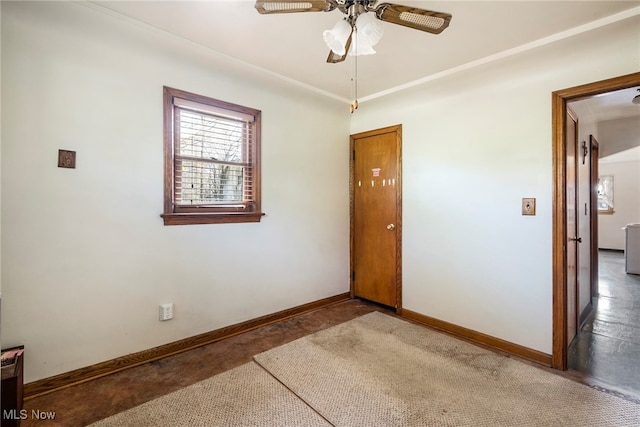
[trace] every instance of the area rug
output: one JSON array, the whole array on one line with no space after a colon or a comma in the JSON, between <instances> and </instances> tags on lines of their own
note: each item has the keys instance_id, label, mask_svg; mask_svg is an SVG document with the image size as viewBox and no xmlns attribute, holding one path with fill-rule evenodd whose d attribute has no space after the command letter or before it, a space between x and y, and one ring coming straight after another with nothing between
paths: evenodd
<instances>
[{"instance_id":1,"label":"area rug","mask_svg":"<svg viewBox=\"0 0 640 427\"><path fill-rule=\"evenodd\" d=\"M292 427L307 426L327 427L328 423L258 365L252 362L231 370L97 422L90 425L97 427L154 427L165 426L214 427L218 426L243 427L288 426Z\"/></svg>"},{"instance_id":2,"label":"area rug","mask_svg":"<svg viewBox=\"0 0 640 427\"><path fill-rule=\"evenodd\" d=\"M335 426L571 426L640 426L640 405L594 389L538 368L388 315L374 312L255 356L254 360Z\"/></svg>"}]
</instances>

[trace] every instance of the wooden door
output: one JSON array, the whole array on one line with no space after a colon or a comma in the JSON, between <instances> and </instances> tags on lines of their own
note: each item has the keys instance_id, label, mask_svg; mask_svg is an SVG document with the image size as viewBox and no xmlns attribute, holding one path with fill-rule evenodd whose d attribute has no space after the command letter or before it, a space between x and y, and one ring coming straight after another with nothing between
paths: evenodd
<instances>
[{"instance_id":1,"label":"wooden door","mask_svg":"<svg viewBox=\"0 0 640 427\"><path fill-rule=\"evenodd\" d=\"M351 292L353 297L359 297L393 307L399 312L401 308L401 145L401 125L356 134L351 136L351 258Z\"/></svg>"},{"instance_id":2,"label":"wooden door","mask_svg":"<svg viewBox=\"0 0 640 427\"><path fill-rule=\"evenodd\" d=\"M577 117L571 110L567 109L566 126L566 170L567 236L568 240L566 245L567 261L567 346L576 335L578 326L579 277L578 244L579 240L578 231L578 176L577 171L578 151L577 146L578 142L577 137Z\"/></svg>"}]
</instances>

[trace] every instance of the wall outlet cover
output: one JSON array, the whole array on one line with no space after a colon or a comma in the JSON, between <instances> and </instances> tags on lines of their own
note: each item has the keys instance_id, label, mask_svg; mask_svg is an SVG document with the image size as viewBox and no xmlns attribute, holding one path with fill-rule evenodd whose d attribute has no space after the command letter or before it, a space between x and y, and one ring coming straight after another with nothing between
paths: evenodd
<instances>
[{"instance_id":1,"label":"wall outlet cover","mask_svg":"<svg viewBox=\"0 0 640 427\"><path fill-rule=\"evenodd\" d=\"M159 307L159 320L162 321L169 320L173 318L173 303L164 303L166 304L161 304Z\"/></svg>"}]
</instances>

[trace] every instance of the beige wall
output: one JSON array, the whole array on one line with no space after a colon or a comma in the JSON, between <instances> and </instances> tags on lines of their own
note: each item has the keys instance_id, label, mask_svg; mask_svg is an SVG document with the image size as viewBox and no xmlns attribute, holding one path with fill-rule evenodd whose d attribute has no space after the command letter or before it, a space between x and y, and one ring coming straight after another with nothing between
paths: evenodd
<instances>
[{"instance_id":1,"label":"beige wall","mask_svg":"<svg viewBox=\"0 0 640 427\"><path fill-rule=\"evenodd\" d=\"M621 161L619 162L600 162L599 169L600 175L610 175L614 177L614 213L610 215L599 215L599 248L625 250L625 232L622 228L631 223L640 223L640 161Z\"/></svg>"},{"instance_id":2,"label":"beige wall","mask_svg":"<svg viewBox=\"0 0 640 427\"><path fill-rule=\"evenodd\" d=\"M627 117L618 119L602 121L598 123L598 130L601 140L606 141L603 145L603 149L600 155L602 157L606 157L613 154L623 152L632 148L640 146L640 120L636 117Z\"/></svg>"},{"instance_id":3,"label":"beige wall","mask_svg":"<svg viewBox=\"0 0 640 427\"><path fill-rule=\"evenodd\" d=\"M3 345L24 344L28 347L26 381L32 381L343 292L348 291L348 134L400 123L403 127L404 161L403 287L404 308L545 352L551 353L551 91L639 70L638 19L634 18L415 87L410 90L363 103L352 117L342 103L286 85L193 45L73 3L2 3L2 323ZM267 214L262 223L213 226L164 227L159 216L162 209L162 89L163 84L256 108L263 111L263 208ZM77 170L55 168L59 148L78 151ZM537 216L527 218L520 215L521 197L537 197ZM175 319L162 323L157 320L158 303L175 302Z\"/></svg>"},{"instance_id":4,"label":"beige wall","mask_svg":"<svg viewBox=\"0 0 640 427\"><path fill-rule=\"evenodd\" d=\"M403 92L362 103L351 124L351 133L402 123L403 127L403 304L407 309L550 354L552 347L552 159L551 96L552 91L639 71L640 67L640 41L637 30L640 23L637 17L418 86ZM522 197L537 198L537 216L522 216L520 210Z\"/></svg>"},{"instance_id":5,"label":"beige wall","mask_svg":"<svg viewBox=\"0 0 640 427\"><path fill-rule=\"evenodd\" d=\"M25 373L27 382L93 364L348 291L349 275L348 152L349 119L345 104L294 87L218 57L215 53L146 27L132 24L70 2L2 2L2 304L2 346L25 344L27 351ZM264 218L260 224L233 224L165 227L162 223L163 185L162 91L163 84L259 109L263 113L262 170ZM57 168L57 149L77 150L76 170ZM158 322L158 304L175 302L174 320Z\"/></svg>"}]
</instances>

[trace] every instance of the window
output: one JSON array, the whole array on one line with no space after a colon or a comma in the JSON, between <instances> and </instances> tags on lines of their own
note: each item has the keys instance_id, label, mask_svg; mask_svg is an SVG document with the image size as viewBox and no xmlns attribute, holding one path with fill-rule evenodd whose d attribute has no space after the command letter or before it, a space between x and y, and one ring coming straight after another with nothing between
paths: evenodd
<instances>
[{"instance_id":1,"label":"window","mask_svg":"<svg viewBox=\"0 0 640 427\"><path fill-rule=\"evenodd\" d=\"M597 188L597 198L598 214L614 214L613 195L613 176L608 175L606 176L600 176L598 181Z\"/></svg>"},{"instance_id":2,"label":"window","mask_svg":"<svg viewBox=\"0 0 640 427\"><path fill-rule=\"evenodd\" d=\"M164 201L164 225L246 222L259 222L263 214L260 207L260 139L261 111L170 88L164 86L164 154L165 158Z\"/></svg>"}]
</instances>

